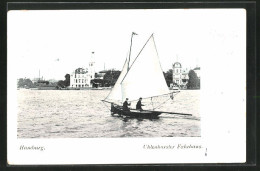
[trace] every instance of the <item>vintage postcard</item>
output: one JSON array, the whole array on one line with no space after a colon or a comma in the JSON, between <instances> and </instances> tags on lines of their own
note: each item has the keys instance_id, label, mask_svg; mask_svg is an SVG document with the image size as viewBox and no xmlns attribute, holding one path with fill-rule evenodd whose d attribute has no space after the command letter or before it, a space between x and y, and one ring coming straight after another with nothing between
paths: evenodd
<instances>
[{"instance_id":1,"label":"vintage postcard","mask_svg":"<svg viewBox=\"0 0 260 171\"><path fill-rule=\"evenodd\" d=\"M119 10L8 10L8 114L8 165L80 164L149 164L182 163L246 163L246 157L246 10L242 9L123 9Z\"/></svg>"}]
</instances>

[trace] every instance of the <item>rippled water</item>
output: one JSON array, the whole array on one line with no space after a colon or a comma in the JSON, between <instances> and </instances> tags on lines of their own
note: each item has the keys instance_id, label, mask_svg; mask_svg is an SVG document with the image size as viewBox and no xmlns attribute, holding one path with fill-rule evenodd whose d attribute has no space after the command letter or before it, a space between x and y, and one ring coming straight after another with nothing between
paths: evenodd
<instances>
[{"instance_id":1,"label":"rippled water","mask_svg":"<svg viewBox=\"0 0 260 171\"><path fill-rule=\"evenodd\" d=\"M100 100L104 99L110 91L108 90L82 90L78 91L68 90L34 90L22 89L18 91L18 138L69 138L102 137L189 137L200 136L199 94L200 96L200 90L184 90L175 96L174 101L167 101L159 110L183 113L191 113L193 116L181 116L161 114L158 119L148 120L150 119L134 119L111 116L109 109Z\"/></svg>"}]
</instances>

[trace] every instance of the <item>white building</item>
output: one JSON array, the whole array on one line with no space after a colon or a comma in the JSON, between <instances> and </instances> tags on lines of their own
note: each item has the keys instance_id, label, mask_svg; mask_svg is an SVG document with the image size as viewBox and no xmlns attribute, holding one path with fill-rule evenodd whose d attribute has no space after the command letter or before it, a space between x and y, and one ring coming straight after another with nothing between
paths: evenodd
<instances>
[{"instance_id":1,"label":"white building","mask_svg":"<svg viewBox=\"0 0 260 171\"><path fill-rule=\"evenodd\" d=\"M182 77L181 81L181 85L185 86L188 82L189 78L188 73L189 75L189 70L187 69L183 69L182 72L181 79Z\"/></svg>"},{"instance_id":2,"label":"white building","mask_svg":"<svg viewBox=\"0 0 260 171\"><path fill-rule=\"evenodd\" d=\"M182 67L181 63L177 62L175 62L172 67L173 67L173 83L178 84L176 85L180 85L182 82Z\"/></svg>"},{"instance_id":3,"label":"white building","mask_svg":"<svg viewBox=\"0 0 260 171\"><path fill-rule=\"evenodd\" d=\"M74 70L70 76L70 87L76 88L85 87L89 87L90 85L90 77L88 73L88 70L83 68L77 68L75 71Z\"/></svg>"},{"instance_id":4,"label":"white building","mask_svg":"<svg viewBox=\"0 0 260 171\"><path fill-rule=\"evenodd\" d=\"M188 82L189 78L188 74L189 72L189 70L187 69L182 69L182 67L181 63L177 62L176 62L172 65L173 69L173 82L175 85L185 87ZM200 80L200 67L197 67L193 69L194 71L197 75Z\"/></svg>"},{"instance_id":5,"label":"white building","mask_svg":"<svg viewBox=\"0 0 260 171\"><path fill-rule=\"evenodd\" d=\"M78 88L91 87L91 80L95 78L95 67L94 56L94 52L92 52L92 53L88 67L89 68L83 68L83 67L75 69L70 76L70 87L74 88Z\"/></svg>"}]
</instances>

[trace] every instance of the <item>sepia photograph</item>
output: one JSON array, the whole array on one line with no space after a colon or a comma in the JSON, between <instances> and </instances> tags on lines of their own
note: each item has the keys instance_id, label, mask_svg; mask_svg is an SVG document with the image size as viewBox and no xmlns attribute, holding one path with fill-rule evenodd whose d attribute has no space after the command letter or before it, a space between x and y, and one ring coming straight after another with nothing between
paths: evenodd
<instances>
[{"instance_id":1,"label":"sepia photograph","mask_svg":"<svg viewBox=\"0 0 260 171\"><path fill-rule=\"evenodd\" d=\"M194 163L245 162L246 154L246 21L246 9L126 9L56 10L10 10L7 14L7 38L8 118L8 164L133 164L156 163Z\"/></svg>"},{"instance_id":2,"label":"sepia photograph","mask_svg":"<svg viewBox=\"0 0 260 171\"><path fill-rule=\"evenodd\" d=\"M194 41L200 35L179 35L179 28L190 27L190 23L176 29L176 25L183 23L169 24L167 20L160 21L160 18L165 18L173 12L167 10L163 11L153 10L126 10L124 11L82 11L78 12L60 11L9 11L17 19L15 23L10 22L10 29L19 27L20 29L10 30L10 55L20 61L17 69L17 101L18 105L17 122L17 138L79 138L112 137L196 137L200 136L200 116L199 112L200 96L200 70L199 59L201 55L198 49L194 47ZM186 15L184 11L177 11L177 15Z\"/></svg>"}]
</instances>

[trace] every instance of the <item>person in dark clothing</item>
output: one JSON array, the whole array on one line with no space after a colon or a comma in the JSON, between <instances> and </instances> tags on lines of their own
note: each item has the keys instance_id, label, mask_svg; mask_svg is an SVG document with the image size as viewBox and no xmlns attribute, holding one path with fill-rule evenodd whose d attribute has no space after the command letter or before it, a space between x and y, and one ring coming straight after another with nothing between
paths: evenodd
<instances>
[{"instance_id":1,"label":"person in dark clothing","mask_svg":"<svg viewBox=\"0 0 260 171\"><path fill-rule=\"evenodd\" d=\"M139 100L136 105L136 109L139 110L143 110L142 107L143 106L145 106L141 103L142 99L140 96Z\"/></svg>"},{"instance_id":2,"label":"person in dark clothing","mask_svg":"<svg viewBox=\"0 0 260 171\"><path fill-rule=\"evenodd\" d=\"M128 98L126 98L125 102L123 104L123 110L126 111L130 111L129 107L127 107L131 105L131 103L128 103Z\"/></svg>"}]
</instances>

